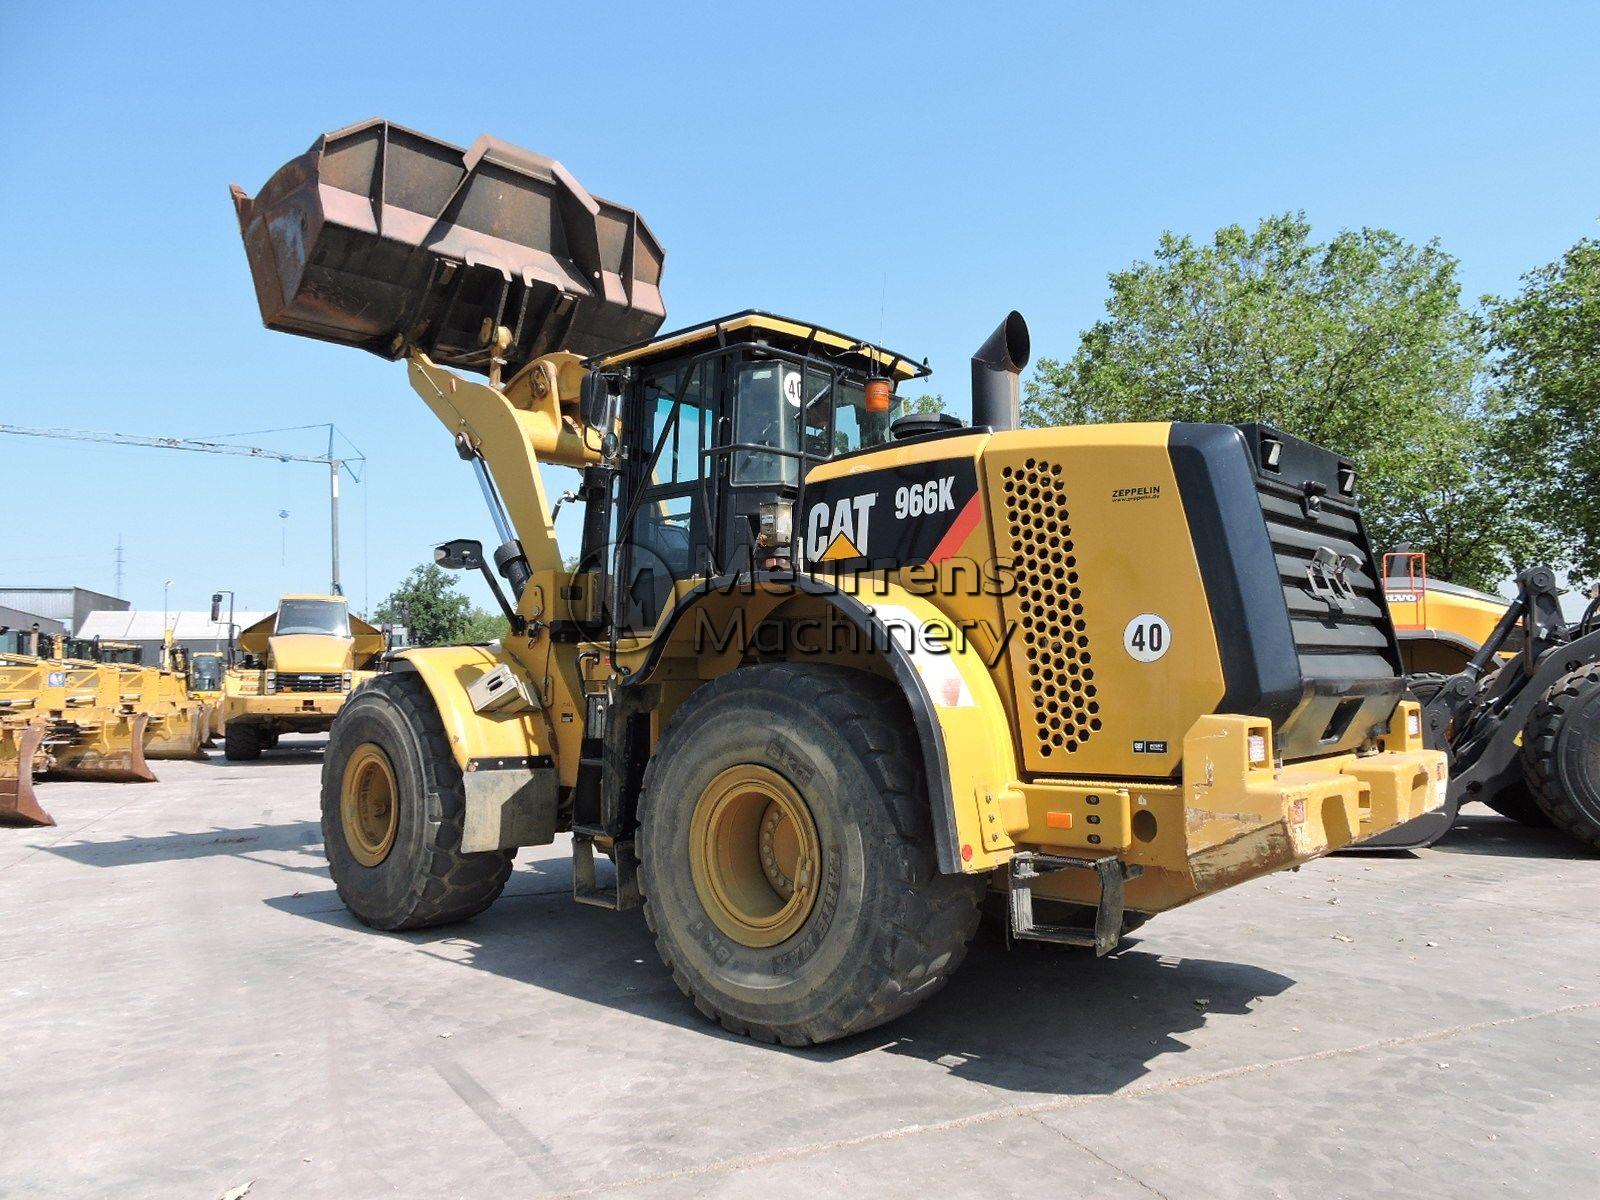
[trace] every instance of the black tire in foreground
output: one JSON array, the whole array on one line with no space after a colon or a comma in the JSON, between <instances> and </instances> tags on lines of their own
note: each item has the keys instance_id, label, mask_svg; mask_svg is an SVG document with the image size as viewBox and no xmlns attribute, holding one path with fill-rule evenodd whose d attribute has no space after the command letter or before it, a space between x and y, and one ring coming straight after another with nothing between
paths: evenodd
<instances>
[{"instance_id":1,"label":"black tire in foreground","mask_svg":"<svg viewBox=\"0 0 1600 1200\"><path fill-rule=\"evenodd\" d=\"M411 930L468 919L486 909L501 893L512 869L514 851L463 853L460 849L465 802L461 772L452 755L437 708L420 676L409 671L382 675L356 692L338 713L330 732L322 770L322 828L326 855L339 896L354 915L365 924L384 930Z\"/></svg>"},{"instance_id":2,"label":"black tire in foreground","mask_svg":"<svg viewBox=\"0 0 1600 1200\"><path fill-rule=\"evenodd\" d=\"M879 677L835 666L781 663L744 668L700 688L677 710L644 777L638 850L646 920L674 980L700 1011L733 1032L793 1046L825 1042L872 1028L905 1013L938 990L961 961L978 922L984 879L937 871L928 791L910 714L898 689ZM767 856L775 835L779 858Z\"/></svg>"},{"instance_id":3,"label":"black tire in foreground","mask_svg":"<svg viewBox=\"0 0 1600 1200\"><path fill-rule=\"evenodd\" d=\"M224 737L224 758L230 761L250 761L259 759L264 747L261 732L256 726L239 722L234 722L226 725Z\"/></svg>"},{"instance_id":4,"label":"black tire in foreground","mask_svg":"<svg viewBox=\"0 0 1600 1200\"><path fill-rule=\"evenodd\" d=\"M1600 665L1588 665L1562 676L1536 704L1525 728L1522 751L1525 771L1533 797L1557 827L1600 851Z\"/></svg>"}]
</instances>

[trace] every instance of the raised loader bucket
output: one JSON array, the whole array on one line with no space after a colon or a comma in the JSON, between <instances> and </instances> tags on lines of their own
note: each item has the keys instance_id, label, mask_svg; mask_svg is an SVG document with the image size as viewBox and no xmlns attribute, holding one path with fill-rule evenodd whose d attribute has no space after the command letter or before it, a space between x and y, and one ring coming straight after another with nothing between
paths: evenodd
<instances>
[{"instance_id":1,"label":"raised loader bucket","mask_svg":"<svg viewBox=\"0 0 1600 1200\"><path fill-rule=\"evenodd\" d=\"M36 757L45 733L43 726L31 723L18 728L7 729L0 736L15 740L16 754L0 753L0 826L53 826L57 823L40 805L33 787Z\"/></svg>"},{"instance_id":2,"label":"raised loader bucket","mask_svg":"<svg viewBox=\"0 0 1600 1200\"><path fill-rule=\"evenodd\" d=\"M157 782L157 778L147 763L144 746L149 714L139 713L122 717L116 724L102 727L91 740L58 748L56 752L56 764L49 773L60 778L112 782Z\"/></svg>"},{"instance_id":3,"label":"raised loader bucket","mask_svg":"<svg viewBox=\"0 0 1600 1200\"><path fill-rule=\"evenodd\" d=\"M510 341L499 357L510 374L539 355L563 348L588 357L651 337L666 315L659 290L664 251L635 211L591 196L558 162L484 136L466 150L375 118L319 137L309 150L280 169L253 199L235 185L232 191L263 320L272 329L362 348L394 360L418 349L440 364L488 373L495 327L509 329Z\"/></svg>"}]
</instances>

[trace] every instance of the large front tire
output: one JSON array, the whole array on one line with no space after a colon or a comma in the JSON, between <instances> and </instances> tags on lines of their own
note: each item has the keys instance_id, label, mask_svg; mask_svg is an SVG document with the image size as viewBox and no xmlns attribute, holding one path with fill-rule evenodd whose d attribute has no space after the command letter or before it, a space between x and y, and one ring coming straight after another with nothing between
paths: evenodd
<instances>
[{"instance_id":1,"label":"large front tire","mask_svg":"<svg viewBox=\"0 0 1600 1200\"><path fill-rule=\"evenodd\" d=\"M224 756L227 761L253 761L259 759L264 748L262 733L257 726L237 720L226 727L224 738Z\"/></svg>"},{"instance_id":2,"label":"large front tire","mask_svg":"<svg viewBox=\"0 0 1600 1200\"><path fill-rule=\"evenodd\" d=\"M775 664L744 668L698 689L675 714L646 773L641 801L640 872L647 921L675 981L701 1012L736 1033L792 1045L821 1043L872 1028L904 1013L937 991L962 959L977 924L983 879L937 871L928 794L909 712L898 689L876 676L833 666Z\"/></svg>"},{"instance_id":3,"label":"large front tire","mask_svg":"<svg viewBox=\"0 0 1600 1200\"><path fill-rule=\"evenodd\" d=\"M1589 665L1562 676L1536 704L1525 728L1522 751L1525 772L1534 799L1557 827L1600 851L1600 665Z\"/></svg>"},{"instance_id":4,"label":"large front tire","mask_svg":"<svg viewBox=\"0 0 1600 1200\"><path fill-rule=\"evenodd\" d=\"M384 930L410 930L464 920L483 912L500 894L511 872L515 851L463 853L460 848L465 801L461 772L451 753L439 713L420 676L409 672L384 675L363 686L343 707L331 727L322 770L322 827L326 857L340 898L360 922Z\"/></svg>"}]
</instances>

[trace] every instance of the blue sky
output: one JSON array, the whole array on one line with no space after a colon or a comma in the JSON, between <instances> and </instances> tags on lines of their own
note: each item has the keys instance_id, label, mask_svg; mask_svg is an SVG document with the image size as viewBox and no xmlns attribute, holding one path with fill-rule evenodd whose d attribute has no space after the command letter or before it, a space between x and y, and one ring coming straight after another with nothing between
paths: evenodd
<instances>
[{"instance_id":1,"label":"blue sky","mask_svg":"<svg viewBox=\"0 0 1600 1200\"><path fill-rule=\"evenodd\" d=\"M252 192L320 133L378 114L464 145L484 131L561 159L592 192L641 209L668 251L664 290L673 327L752 305L794 314L933 359L932 387L965 412L967 356L1010 306L1026 313L1038 355L1067 356L1104 306L1106 274L1148 254L1165 228L1204 236L1221 224L1304 208L1319 234L1368 223L1441 243L1461 259L1467 295L1512 289L1521 273L1598 230L1600 9L1556 4L870 6L507 5L470 8L272 3L233 15L220 5L30 5L0 0L0 422L202 437L334 421L370 459L366 483L346 486L344 578L356 605L377 600L441 538L490 535L478 490L395 363L261 329L226 187L236 181ZM0 437L0 583L111 586L115 540L124 538L129 599L158 607L168 578L174 608L204 608L214 587L234 587L244 608L327 583L326 478L319 467ZM314 453L321 434L306 431L239 438Z\"/></svg>"}]
</instances>

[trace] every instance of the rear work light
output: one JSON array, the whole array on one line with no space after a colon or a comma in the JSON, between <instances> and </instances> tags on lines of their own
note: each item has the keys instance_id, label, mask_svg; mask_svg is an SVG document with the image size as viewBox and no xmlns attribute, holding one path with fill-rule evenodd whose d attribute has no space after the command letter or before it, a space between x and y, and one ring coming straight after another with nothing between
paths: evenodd
<instances>
[{"instance_id":1,"label":"rear work light","mask_svg":"<svg viewBox=\"0 0 1600 1200\"><path fill-rule=\"evenodd\" d=\"M1250 733L1248 737L1248 759L1251 767L1265 767L1268 763L1267 736L1263 733Z\"/></svg>"}]
</instances>

